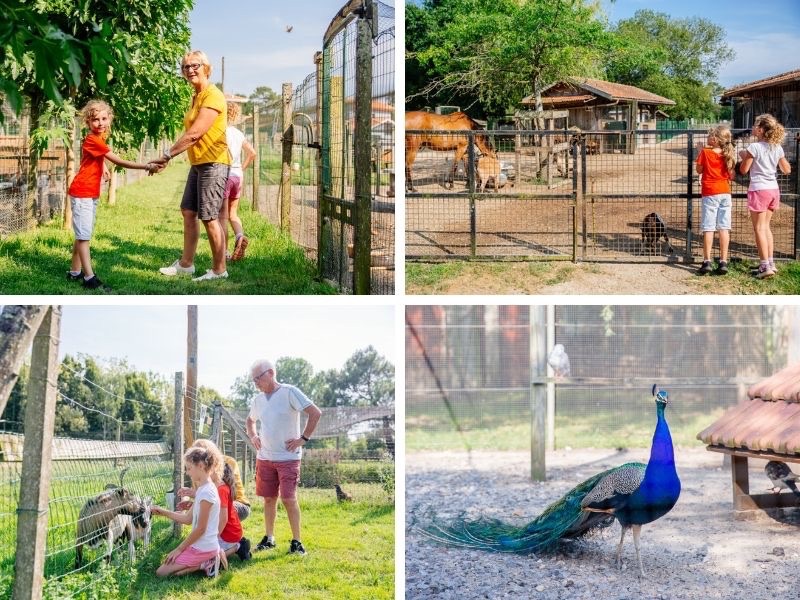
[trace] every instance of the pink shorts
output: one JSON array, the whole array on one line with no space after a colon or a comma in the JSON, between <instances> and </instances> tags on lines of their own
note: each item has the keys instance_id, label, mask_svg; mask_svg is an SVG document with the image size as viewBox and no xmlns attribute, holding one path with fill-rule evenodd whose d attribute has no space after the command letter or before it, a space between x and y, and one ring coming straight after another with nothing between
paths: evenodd
<instances>
[{"instance_id":1,"label":"pink shorts","mask_svg":"<svg viewBox=\"0 0 800 600\"><path fill-rule=\"evenodd\" d=\"M265 498L277 497L279 490L281 499L291 500L295 498L300 475L300 460L278 462L258 459L256 467L256 495Z\"/></svg>"},{"instance_id":2,"label":"pink shorts","mask_svg":"<svg viewBox=\"0 0 800 600\"><path fill-rule=\"evenodd\" d=\"M227 181L225 191L225 199L239 199L241 195L241 180L238 176L234 175L229 175Z\"/></svg>"},{"instance_id":3,"label":"pink shorts","mask_svg":"<svg viewBox=\"0 0 800 600\"><path fill-rule=\"evenodd\" d=\"M767 189L748 191L747 194L748 201L747 206L750 211L758 213L769 210L774 212L779 208L780 202L780 189Z\"/></svg>"},{"instance_id":4,"label":"pink shorts","mask_svg":"<svg viewBox=\"0 0 800 600\"><path fill-rule=\"evenodd\" d=\"M215 558L219 550L204 551L200 551L191 546L186 549L176 558L175 563L178 564L189 567L199 567L204 562Z\"/></svg>"}]
</instances>

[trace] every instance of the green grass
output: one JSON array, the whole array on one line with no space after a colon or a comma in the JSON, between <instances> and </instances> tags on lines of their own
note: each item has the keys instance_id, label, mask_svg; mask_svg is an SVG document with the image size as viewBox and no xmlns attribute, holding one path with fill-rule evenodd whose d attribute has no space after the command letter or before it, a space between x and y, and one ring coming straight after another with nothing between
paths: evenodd
<instances>
[{"instance_id":1,"label":"green grass","mask_svg":"<svg viewBox=\"0 0 800 600\"><path fill-rule=\"evenodd\" d=\"M333 489L301 488L299 496L303 518L303 540L309 555L302 557L287 555L288 545L291 537L285 513L280 503L275 533L279 548L254 554L253 560L242 563L234 556L230 561L230 569L213 581L197 574L163 580L154 574L163 557L178 544L177 540L169 536L171 522L155 516L153 539L148 553L143 555L141 547L137 542L137 562L131 567L124 558L125 552L118 553L108 569L99 561L83 572L46 580L44 598L51 599L67 597L112 600L120 598L183 600L208 599L298 597L312 599L394 599L394 502L386 496L379 484L349 484L346 489L356 498L352 503L338 504ZM243 524L245 534L255 545L263 536L263 511L259 500L249 488L248 493L253 502L253 513ZM11 579L0 575L0 597L8 597ZM88 550L89 559L95 556L94 551ZM3 574L12 571L4 566Z\"/></svg>"},{"instance_id":2,"label":"green grass","mask_svg":"<svg viewBox=\"0 0 800 600\"><path fill-rule=\"evenodd\" d=\"M176 163L160 174L119 189L115 207L101 202L91 247L93 266L98 276L118 294L334 294L334 288L316 281L316 267L291 238L250 210L250 201L243 202L240 211L245 231L251 241L244 261L228 263L228 280L196 283L187 278L168 278L158 273L158 268L170 264L180 256L183 243L183 226L179 206L188 170L188 164ZM34 230L0 239L0 294L104 294L100 291L86 291L78 284L66 281L65 274L70 264L73 233L61 228L60 222L52 222ZM195 265L199 275L211 267L211 252L202 226Z\"/></svg>"},{"instance_id":3,"label":"green grass","mask_svg":"<svg viewBox=\"0 0 800 600\"><path fill-rule=\"evenodd\" d=\"M416 424L423 420L407 413L406 438L406 448L410 451L437 450L463 450L466 442L473 450L529 451L531 441L531 426L527 415L506 416L504 420L495 418L485 427L479 427L468 419L462 419L460 423L465 430L464 435L458 434L445 414L433 421L426 417L424 429ZM650 446L655 422L655 416L621 419L618 413L600 413L592 415L557 416L555 420L555 448L642 448ZM702 445L695 435L722 415L722 408L706 412L673 412L667 415L674 444L680 446Z\"/></svg>"},{"instance_id":4,"label":"green grass","mask_svg":"<svg viewBox=\"0 0 800 600\"><path fill-rule=\"evenodd\" d=\"M751 275L751 269L758 266L758 261L739 261L731 263L726 283L734 289L731 293L744 294L789 295L800 294L800 263L794 261L778 263L778 274L773 278L766 280L758 280Z\"/></svg>"}]
</instances>

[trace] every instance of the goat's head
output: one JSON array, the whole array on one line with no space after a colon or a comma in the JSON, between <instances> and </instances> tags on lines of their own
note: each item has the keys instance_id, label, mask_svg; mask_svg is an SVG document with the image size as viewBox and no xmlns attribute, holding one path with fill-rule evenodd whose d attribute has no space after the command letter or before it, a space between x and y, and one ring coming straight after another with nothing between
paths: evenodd
<instances>
[{"instance_id":1,"label":"goat's head","mask_svg":"<svg viewBox=\"0 0 800 600\"><path fill-rule=\"evenodd\" d=\"M133 518L133 525L138 529L145 529L150 527L151 523L151 517L152 497L146 497L141 500L141 512L134 515Z\"/></svg>"}]
</instances>

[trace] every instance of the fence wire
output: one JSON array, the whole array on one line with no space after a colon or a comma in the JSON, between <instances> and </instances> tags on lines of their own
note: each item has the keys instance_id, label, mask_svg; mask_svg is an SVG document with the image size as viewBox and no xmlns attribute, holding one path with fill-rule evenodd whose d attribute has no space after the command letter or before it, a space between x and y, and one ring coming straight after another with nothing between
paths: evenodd
<instances>
[{"instance_id":1,"label":"fence wire","mask_svg":"<svg viewBox=\"0 0 800 600\"><path fill-rule=\"evenodd\" d=\"M646 447L652 433L653 405L647 401L653 382L671 391L670 424L677 443L691 445L697 432L743 398L748 385L786 366L790 324L796 313L792 307L740 306L557 306L549 325L542 311L523 306L407 306L406 364L406 428L408 449L464 448L456 430L461 427L471 448L527 450L531 436L531 402L534 386L552 384L555 404L554 421L555 447ZM570 363L569 375L539 377L547 365L537 364L537 356L546 356L561 343ZM428 357L454 411L452 417L423 355ZM552 337L545 352L536 353L536 345L544 342L548 325ZM421 344L409 332L413 327Z\"/></svg>"},{"instance_id":2,"label":"fence wire","mask_svg":"<svg viewBox=\"0 0 800 600\"><path fill-rule=\"evenodd\" d=\"M515 258L640 261L693 261L702 255L700 178L695 172L695 160L707 137L707 131L687 130L621 132L527 131L490 130L485 132L437 132L409 131L406 137L407 166L406 233L407 258L429 260L453 258ZM795 259L800 225L796 209L799 196L797 166L800 131L789 130L783 145L787 159L793 166L792 175L778 175L782 203L772 221L776 258ZM748 178L739 176L732 184L733 209L730 252L734 260L758 258L746 200ZM746 130L734 131L736 153L752 141Z\"/></svg>"}]
</instances>

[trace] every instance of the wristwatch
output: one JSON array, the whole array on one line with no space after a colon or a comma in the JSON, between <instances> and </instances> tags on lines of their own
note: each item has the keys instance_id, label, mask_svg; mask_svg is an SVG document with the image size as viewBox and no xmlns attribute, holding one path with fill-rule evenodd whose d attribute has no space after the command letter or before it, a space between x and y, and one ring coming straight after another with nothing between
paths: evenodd
<instances>
[{"instance_id":1,"label":"wristwatch","mask_svg":"<svg viewBox=\"0 0 800 600\"><path fill-rule=\"evenodd\" d=\"M300 438L307 442L311 439L301 434Z\"/></svg>"},{"instance_id":2,"label":"wristwatch","mask_svg":"<svg viewBox=\"0 0 800 600\"><path fill-rule=\"evenodd\" d=\"M171 160L172 156L168 148L165 152L164 151L163 157L167 159L167 161Z\"/></svg>"}]
</instances>

